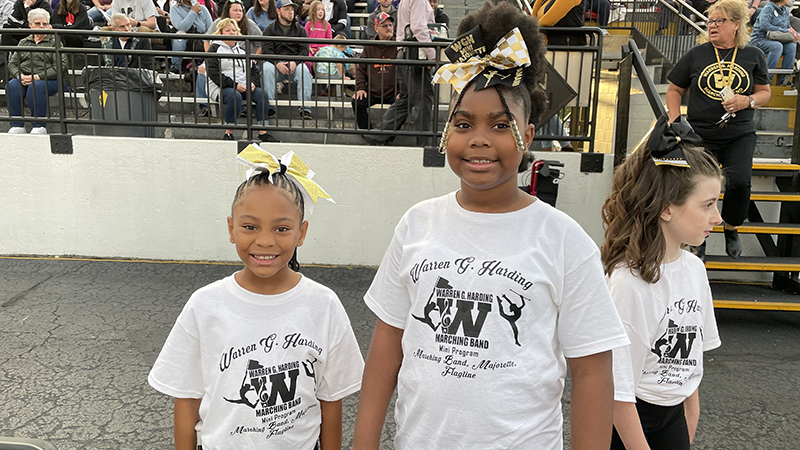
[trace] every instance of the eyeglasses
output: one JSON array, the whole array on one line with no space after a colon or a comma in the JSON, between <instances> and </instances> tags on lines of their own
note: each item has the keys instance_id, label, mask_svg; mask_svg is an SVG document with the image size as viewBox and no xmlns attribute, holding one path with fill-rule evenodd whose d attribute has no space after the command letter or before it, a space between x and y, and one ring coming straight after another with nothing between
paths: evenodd
<instances>
[{"instance_id":1,"label":"eyeglasses","mask_svg":"<svg viewBox=\"0 0 800 450\"><path fill-rule=\"evenodd\" d=\"M720 27L724 25L726 21L730 20L726 18L721 18L719 19L709 19L707 23L710 28L713 24L716 27Z\"/></svg>"}]
</instances>

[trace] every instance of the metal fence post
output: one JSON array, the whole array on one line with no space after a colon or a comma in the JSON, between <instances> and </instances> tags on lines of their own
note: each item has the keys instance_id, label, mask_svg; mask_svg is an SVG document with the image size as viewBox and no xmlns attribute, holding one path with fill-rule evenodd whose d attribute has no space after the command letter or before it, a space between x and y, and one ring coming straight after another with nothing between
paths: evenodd
<instances>
[{"instance_id":1,"label":"metal fence post","mask_svg":"<svg viewBox=\"0 0 800 450\"><path fill-rule=\"evenodd\" d=\"M619 62L617 104L615 130L614 163L614 167L623 163L627 154L628 131L630 111L630 94L632 75L632 64L633 56L629 53Z\"/></svg>"}]
</instances>

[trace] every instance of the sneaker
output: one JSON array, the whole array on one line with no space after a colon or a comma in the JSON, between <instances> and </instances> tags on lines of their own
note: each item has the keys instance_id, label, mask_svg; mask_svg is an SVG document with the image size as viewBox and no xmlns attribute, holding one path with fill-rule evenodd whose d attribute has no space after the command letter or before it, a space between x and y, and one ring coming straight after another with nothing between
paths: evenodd
<instances>
[{"instance_id":1,"label":"sneaker","mask_svg":"<svg viewBox=\"0 0 800 450\"><path fill-rule=\"evenodd\" d=\"M8 130L8 134L23 134L26 132L24 127L12 127Z\"/></svg>"},{"instance_id":2,"label":"sneaker","mask_svg":"<svg viewBox=\"0 0 800 450\"><path fill-rule=\"evenodd\" d=\"M282 94L283 90L284 84L283 82L280 82L276 84L276 93L278 94Z\"/></svg>"},{"instance_id":3,"label":"sneaker","mask_svg":"<svg viewBox=\"0 0 800 450\"><path fill-rule=\"evenodd\" d=\"M276 115L276 110L274 109L269 109L268 112L268 117L271 118L275 117Z\"/></svg>"},{"instance_id":4,"label":"sneaker","mask_svg":"<svg viewBox=\"0 0 800 450\"><path fill-rule=\"evenodd\" d=\"M313 120L313 117L310 111L304 110L301 113L302 118L305 120Z\"/></svg>"},{"instance_id":5,"label":"sneaker","mask_svg":"<svg viewBox=\"0 0 800 450\"><path fill-rule=\"evenodd\" d=\"M201 117L209 117L211 116L211 112L209 106L205 105L199 105L199 109L198 116Z\"/></svg>"},{"instance_id":6,"label":"sneaker","mask_svg":"<svg viewBox=\"0 0 800 450\"><path fill-rule=\"evenodd\" d=\"M233 134L231 133L225 133L223 136L223 140L231 141L235 140Z\"/></svg>"},{"instance_id":7,"label":"sneaker","mask_svg":"<svg viewBox=\"0 0 800 450\"><path fill-rule=\"evenodd\" d=\"M275 142L273 143L281 142L279 139L267 133L263 134L259 134L258 138L260 142Z\"/></svg>"},{"instance_id":8,"label":"sneaker","mask_svg":"<svg viewBox=\"0 0 800 450\"><path fill-rule=\"evenodd\" d=\"M180 74L180 72L181 72L179 67L170 67L169 72L173 74Z\"/></svg>"},{"instance_id":9,"label":"sneaker","mask_svg":"<svg viewBox=\"0 0 800 450\"><path fill-rule=\"evenodd\" d=\"M35 127L31 129L30 134L39 135L47 135L48 133L46 128L44 127Z\"/></svg>"}]
</instances>

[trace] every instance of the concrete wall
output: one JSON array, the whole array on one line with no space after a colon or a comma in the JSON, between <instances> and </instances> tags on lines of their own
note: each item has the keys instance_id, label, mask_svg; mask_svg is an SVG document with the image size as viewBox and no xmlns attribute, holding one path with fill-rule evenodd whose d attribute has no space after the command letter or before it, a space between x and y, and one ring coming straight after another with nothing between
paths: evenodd
<instances>
[{"instance_id":1,"label":"concrete wall","mask_svg":"<svg viewBox=\"0 0 800 450\"><path fill-rule=\"evenodd\" d=\"M244 179L244 170L235 162L236 144L231 142L74 136L72 155L51 154L49 136L12 135L0 134L0 255L70 255L177 260L237 260L236 254L228 241L226 221L235 187ZM342 147L301 144L275 144L264 147L277 156L294 149L317 174L314 178L336 199L336 205L321 201L310 219L309 235L299 257L303 263L350 265L378 265L402 213L415 202L458 189L458 180L448 168L423 168L422 149L360 146ZM567 163L559 194L558 207L575 218L599 244L602 239L599 209L610 188L612 158L606 154L604 173L581 174L579 154L543 153L539 156Z\"/></svg>"}]
</instances>

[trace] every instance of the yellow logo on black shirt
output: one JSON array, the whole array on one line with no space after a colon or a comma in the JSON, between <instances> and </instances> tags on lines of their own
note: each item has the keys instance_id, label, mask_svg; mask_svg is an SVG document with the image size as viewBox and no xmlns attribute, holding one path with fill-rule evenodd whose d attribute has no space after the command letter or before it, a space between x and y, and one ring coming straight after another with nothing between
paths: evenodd
<instances>
[{"instance_id":1,"label":"yellow logo on black shirt","mask_svg":"<svg viewBox=\"0 0 800 450\"><path fill-rule=\"evenodd\" d=\"M721 101L720 91L724 88L725 84L724 82L730 71L732 79L731 88L733 92L739 94L747 92L750 87L751 80L745 69L738 64L734 63L732 72L730 69L730 62L726 61L722 63L723 70L719 71L719 65L715 62L706 66L700 74L697 82L699 90L708 97L714 100Z\"/></svg>"}]
</instances>

